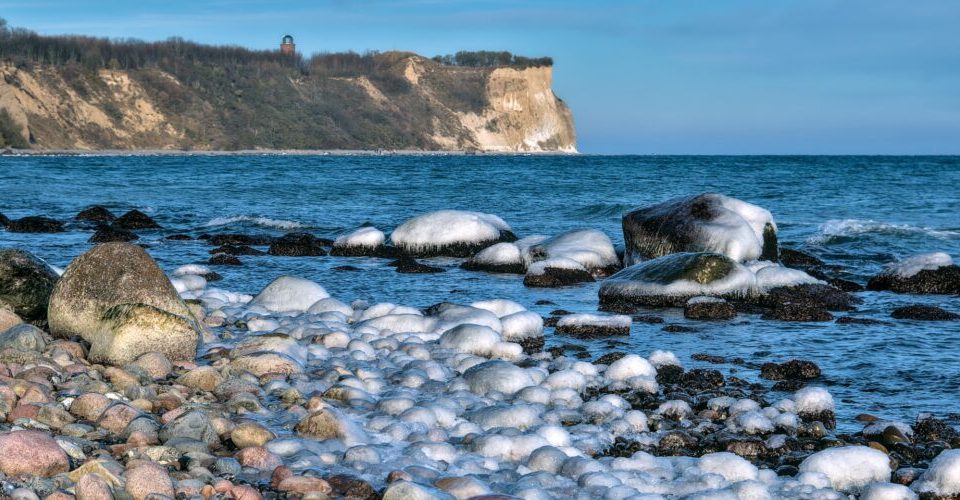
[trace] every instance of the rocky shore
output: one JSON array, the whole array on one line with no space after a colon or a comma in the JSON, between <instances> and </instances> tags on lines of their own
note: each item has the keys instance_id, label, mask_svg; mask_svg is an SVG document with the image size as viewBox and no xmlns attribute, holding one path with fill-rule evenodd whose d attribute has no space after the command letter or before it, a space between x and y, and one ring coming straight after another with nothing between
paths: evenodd
<instances>
[{"instance_id":1,"label":"rocky shore","mask_svg":"<svg viewBox=\"0 0 960 500\"><path fill-rule=\"evenodd\" d=\"M184 265L167 276L142 247L121 240L97 244L60 272L24 251L0 249L0 496L15 498L366 498L822 498L959 498L960 490L960 436L952 426L926 413L911 422L887 421L862 413L858 432L837 432L836 401L822 382L826 374L812 361L786 358L760 366L703 352L696 360L738 365L770 383L756 383L709 368L689 368L674 354L651 345L647 352L624 352L615 348L595 357L576 344L559 342L545 349L544 338L629 336L632 323L663 320L643 313L648 305L678 307L689 320L713 321L758 314L765 321L825 321L857 309L859 297L835 284L813 256L790 254L791 264L757 260L777 253L776 226L768 211L721 195L703 195L628 214L624 220L627 258L619 256L606 234L578 229L557 236L517 238L502 218L473 212L443 211L412 219L390 235L367 227L329 241L303 232L276 239L245 235L207 236L215 250L210 263ZM422 266L419 256L452 255L480 271L521 273L526 286L573 286L585 280L601 280L600 314L557 310L546 319L519 303L497 298L468 304L445 302L428 307L337 300L318 282L282 275L254 295L217 288L215 266L259 247L273 255L307 258L329 254L400 258L399 267ZM932 254L893 264L869 285L902 293L955 293L956 267L948 256ZM114 230L158 229L142 212L120 217L94 209L80 219ZM951 312L923 307L896 308L891 319L952 321ZM662 217L671 227L660 244L652 240L653 217Z\"/></svg>"}]
</instances>

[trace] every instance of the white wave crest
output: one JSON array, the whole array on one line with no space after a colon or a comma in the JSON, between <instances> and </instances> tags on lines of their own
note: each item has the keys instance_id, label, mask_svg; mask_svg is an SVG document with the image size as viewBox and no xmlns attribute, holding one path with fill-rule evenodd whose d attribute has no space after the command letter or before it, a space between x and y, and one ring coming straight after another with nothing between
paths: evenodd
<instances>
[{"instance_id":1,"label":"white wave crest","mask_svg":"<svg viewBox=\"0 0 960 500\"><path fill-rule=\"evenodd\" d=\"M874 220L854 219L846 219L842 220L830 220L820 225L818 232L807 239L807 243L819 244L828 243L837 238L854 237L871 234L886 235L924 235L938 238L949 239L960 237L960 231L950 230L940 230L927 227L904 224L887 223Z\"/></svg>"},{"instance_id":2,"label":"white wave crest","mask_svg":"<svg viewBox=\"0 0 960 500\"><path fill-rule=\"evenodd\" d=\"M280 229L289 229L304 228L308 226L300 222L287 220L245 215L221 217L213 218L204 225L206 227L212 227L228 225L240 223L252 224L257 226Z\"/></svg>"}]
</instances>

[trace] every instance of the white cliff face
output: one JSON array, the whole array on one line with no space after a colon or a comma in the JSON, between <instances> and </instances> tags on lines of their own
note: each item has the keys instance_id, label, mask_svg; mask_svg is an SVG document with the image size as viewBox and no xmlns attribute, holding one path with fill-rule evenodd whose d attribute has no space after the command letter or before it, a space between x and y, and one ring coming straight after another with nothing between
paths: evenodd
<instances>
[{"instance_id":1,"label":"white cliff face","mask_svg":"<svg viewBox=\"0 0 960 500\"><path fill-rule=\"evenodd\" d=\"M474 138L477 149L494 152L576 152L576 140L572 115L569 109L552 91L552 67L537 67L528 69L499 68L492 71L487 80L487 98L490 105L481 113L458 113L461 122Z\"/></svg>"}]
</instances>

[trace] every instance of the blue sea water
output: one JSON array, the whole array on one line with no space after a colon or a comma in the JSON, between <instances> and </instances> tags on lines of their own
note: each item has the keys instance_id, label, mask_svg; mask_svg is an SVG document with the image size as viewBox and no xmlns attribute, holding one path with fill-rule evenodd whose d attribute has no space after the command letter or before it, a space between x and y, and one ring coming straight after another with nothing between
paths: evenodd
<instances>
[{"instance_id":1,"label":"blue sea water","mask_svg":"<svg viewBox=\"0 0 960 500\"><path fill-rule=\"evenodd\" d=\"M102 204L118 214L135 207L154 217L164 229L138 232L151 253L168 272L183 264L206 262L210 247L204 241L168 241L162 237L175 232L192 234L232 232L279 235L294 230L332 237L368 222L387 232L411 216L436 209L466 209L499 214L521 237L536 234L551 235L574 228L598 228L622 245L620 218L628 210L679 196L714 190L769 208L778 223L782 245L809 252L843 269L843 277L863 283L889 262L918 253L943 251L960 260L960 157L407 156L162 155L158 156L50 156L0 157L0 212L12 218L40 214L67 221L87 205ZM675 352L688 368L702 365L689 357L696 352L744 359L744 364L709 365L739 377L758 382L759 364L798 357L815 361L825 372L820 382L836 397L841 428L855 430L852 416L865 412L889 419L913 420L922 411L960 421L960 324L901 321L876 326L771 322L745 314L730 322L688 322L678 310L649 310L669 322L694 326L696 333L667 333L657 324L635 323L628 339L585 343L596 355L616 348L646 355L657 348ZM400 275L382 259L321 257L297 258L258 256L241 258L245 266L216 268L226 278L213 286L254 294L278 275L293 274L316 280L341 300L385 301L424 307L444 300L463 303L492 298L510 298L544 315L557 308L578 312L596 312L598 284L548 290L524 288L521 277L468 272L458 268L458 260L437 259L430 262L448 268L446 274ZM0 247L21 246L60 268L89 248L92 231L72 224L65 233L36 235L0 232ZM960 298L865 292L858 316L889 320L889 311L899 305L928 302L960 313ZM581 342L553 335L548 328L548 345ZM362 268L357 272L336 271L334 267L350 264ZM538 300L550 300L556 305L535 305Z\"/></svg>"}]
</instances>

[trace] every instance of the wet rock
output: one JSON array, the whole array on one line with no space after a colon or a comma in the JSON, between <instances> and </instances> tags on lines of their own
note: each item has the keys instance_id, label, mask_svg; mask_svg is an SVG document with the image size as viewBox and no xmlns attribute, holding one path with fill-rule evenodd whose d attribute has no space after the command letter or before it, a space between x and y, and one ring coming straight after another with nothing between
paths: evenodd
<instances>
[{"instance_id":1,"label":"wet rock","mask_svg":"<svg viewBox=\"0 0 960 500\"><path fill-rule=\"evenodd\" d=\"M243 422L236 426L230 433L231 441L239 448L244 448L252 446L263 446L269 441L275 438L275 434L261 425L251 422Z\"/></svg>"},{"instance_id":2,"label":"wet rock","mask_svg":"<svg viewBox=\"0 0 960 500\"><path fill-rule=\"evenodd\" d=\"M302 365L296 360L282 353L265 352L240 356L231 361L230 366L236 369L247 371L259 377L269 374L289 375L294 374L301 373L303 369Z\"/></svg>"},{"instance_id":3,"label":"wet rock","mask_svg":"<svg viewBox=\"0 0 960 500\"><path fill-rule=\"evenodd\" d=\"M167 359L178 361L191 361L195 359L200 339L200 333L194 321L145 304L120 304L104 311L101 323L96 333L85 337L91 344L89 359L94 362L123 366L133 361L143 354L151 352L162 353Z\"/></svg>"},{"instance_id":4,"label":"wet rock","mask_svg":"<svg viewBox=\"0 0 960 500\"><path fill-rule=\"evenodd\" d=\"M599 293L601 306L605 308L623 306L683 307L690 298L703 295L718 297L741 297L749 293L755 280L753 273L742 265L723 255L715 253L676 253L639 263L628 267L603 281ZM685 284L681 289L675 286L679 281Z\"/></svg>"},{"instance_id":5,"label":"wet rock","mask_svg":"<svg viewBox=\"0 0 960 500\"><path fill-rule=\"evenodd\" d=\"M278 238L271 243L268 252L272 256L291 256L295 257L310 256L323 256L328 254L323 247L322 241L308 233L289 233Z\"/></svg>"},{"instance_id":6,"label":"wet rock","mask_svg":"<svg viewBox=\"0 0 960 500\"><path fill-rule=\"evenodd\" d=\"M684 374L684 370L682 367L675 365L664 365L657 368L656 381L661 384L677 384L682 383L682 378Z\"/></svg>"},{"instance_id":7,"label":"wet rock","mask_svg":"<svg viewBox=\"0 0 960 500\"><path fill-rule=\"evenodd\" d=\"M69 471L69 460L67 455L50 435L44 432L28 431L14 431L0 435L0 471L9 476L24 475L32 475L48 477Z\"/></svg>"},{"instance_id":8,"label":"wet rock","mask_svg":"<svg viewBox=\"0 0 960 500\"><path fill-rule=\"evenodd\" d=\"M171 498L175 497L175 491L173 482L165 468L158 464L153 462L142 462L131 469L127 472L126 477L125 492L129 494L134 500L146 500L154 496L159 495Z\"/></svg>"},{"instance_id":9,"label":"wet rock","mask_svg":"<svg viewBox=\"0 0 960 500\"><path fill-rule=\"evenodd\" d=\"M871 278L867 285L867 290L890 291L897 293L914 294L960 294L960 265L949 265L933 269L924 269L909 277L905 277L892 273L885 272Z\"/></svg>"},{"instance_id":10,"label":"wet rock","mask_svg":"<svg viewBox=\"0 0 960 500\"><path fill-rule=\"evenodd\" d=\"M240 450L236 455L236 459L245 467L251 467L266 472L272 472L283 464L280 457L263 447L257 446L252 446Z\"/></svg>"},{"instance_id":11,"label":"wet rock","mask_svg":"<svg viewBox=\"0 0 960 500\"><path fill-rule=\"evenodd\" d=\"M10 220L6 225L6 229L11 232L22 233L55 233L64 231L64 226L62 222L47 217L39 216L29 216L18 219Z\"/></svg>"},{"instance_id":12,"label":"wet rock","mask_svg":"<svg viewBox=\"0 0 960 500\"><path fill-rule=\"evenodd\" d=\"M736 309L729 303L722 299L710 297L694 297L687 301L684 307L684 315L687 319L696 320L727 320L736 317Z\"/></svg>"},{"instance_id":13,"label":"wet rock","mask_svg":"<svg viewBox=\"0 0 960 500\"><path fill-rule=\"evenodd\" d=\"M275 312L305 312L317 301L330 297L323 287L309 280L292 276L281 276L270 283L251 301L251 305L258 305Z\"/></svg>"},{"instance_id":14,"label":"wet rock","mask_svg":"<svg viewBox=\"0 0 960 500\"><path fill-rule=\"evenodd\" d=\"M705 193L699 195L674 199L627 213L623 218L623 231L626 248L624 261L627 265L676 253L726 251L734 261L761 260L777 261L778 251L776 228L770 213L760 207L716 193Z\"/></svg>"},{"instance_id":15,"label":"wet rock","mask_svg":"<svg viewBox=\"0 0 960 500\"><path fill-rule=\"evenodd\" d=\"M266 255L266 252L261 251L245 245L224 244L209 251L210 254L225 254L235 256L257 256Z\"/></svg>"},{"instance_id":16,"label":"wet rock","mask_svg":"<svg viewBox=\"0 0 960 500\"><path fill-rule=\"evenodd\" d=\"M663 327L662 331L670 333L694 333L698 331L696 328L677 324L668 324Z\"/></svg>"},{"instance_id":17,"label":"wet rock","mask_svg":"<svg viewBox=\"0 0 960 500\"><path fill-rule=\"evenodd\" d=\"M116 216L103 206L95 205L87 208L79 212L74 218L76 220L95 222L103 222L108 223L115 220Z\"/></svg>"},{"instance_id":18,"label":"wet rock","mask_svg":"<svg viewBox=\"0 0 960 500\"><path fill-rule=\"evenodd\" d=\"M188 387L205 391L212 391L225 380L223 376L218 372L216 368L208 366L202 366L193 369L179 377L178 383Z\"/></svg>"},{"instance_id":19,"label":"wet rock","mask_svg":"<svg viewBox=\"0 0 960 500\"><path fill-rule=\"evenodd\" d=\"M438 267L428 265L421 263L410 257L406 256L402 256L390 265L396 267L397 272L401 273L416 274L428 274L445 272L445 269Z\"/></svg>"},{"instance_id":20,"label":"wet rock","mask_svg":"<svg viewBox=\"0 0 960 500\"><path fill-rule=\"evenodd\" d=\"M599 316L587 314L574 314L561 317L556 326L556 334L567 335L580 338L596 338L625 335L630 335L631 318L627 316Z\"/></svg>"},{"instance_id":21,"label":"wet rock","mask_svg":"<svg viewBox=\"0 0 960 500\"><path fill-rule=\"evenodd\" d=\"M453 500L454 497L438 489L405 480L399 480L389 484L382 496L382 500Z\"/></svg>"},{"instance_id":22,"label":"wet rock","mask_svg":"<svg viewBox=\"0 0 960 500\"><path fill-rule=\"evenodd\" d=\"M892 323L884 321L874 319L849 316L844 316L836 319L836 324L849 324L872 325L892 325Z\"/></svg>"},{"instance_id":23,"label":"wet rock","mask_svg":"<svg viewBox=\"0 0 960 500\"><path fill-rule=\"evenodd\" d=\"M138 240L139 236L127 230L112 226L100 226L87 242L94 243L119 242L128 242Z\"/></svg>"},{"instance_id":24,"label":"wet rock","mask_svg":"<svg viewBox=\"0 0 960 500\"><path fill-rule=\"evenodd\" d=\"M0 349L13 349L21 351L27 351L40 352L44 350L49 340L45 332L34 326L29 324L19 324L8 329L0 333Z\"/></svg>"},{"instance_id":25,"label":"wet rock","mask_svg":"<svg viewBox=\"0 0 960 500\"><path fill-rule=\"evenodd\" d=\"M333 242L330 253L333 256L356 257L393 257L397 253L394 248L385 246L386 237L384 233L375 227L369 226L364 226L350 233L342 235Z\"/></svg>"},{"instance_id":26,"label":"wet rock","mask_svg":"<svg viewBox=\"0 0 960 500\"><path fill-rule=\"evenodd\" d=\"M217 254L208 259L208 264L215 265L239 266L243 265L242 264L241 260L235 256L227 254Z\"/></svg>"},{"instance_id":27,"label":"wet rock","mask_svg":"<svg viewBox=\"0 0 960 500\"><path fill-rule=\"evenodd\" d=\"M14 249L1 249L0 254L0 309L5 305L21 318L28 321L41 321L47 319L47 308L50 295L58 278L57 274L46 264L26 251Z\"/></svg>"},{"instance_id":28,"label":"wet rock","mask_svg":"<svg viewBox=\"0 0 960 500\"><path fill-rule=\"evenodd\" d=\"M761 319L796 322L824 322L833 320L833 315L828 311L814 305L806 304L785 304L779 305L772 310L763 315Z\"/></svg>"},{"instance_id":29,"label":"wet rock","mask_svg":"<svg viewBox=\"0 0 960 500\"><path fill-rule=\"evenodd\" d=\"M366 441L362 431L339 412L331 408L322 408L301 419L295 427L295 432L299 435L320 440L333 439L339 439L349 446Z\"/></svg>"},{"instance_id":30,"label":"wet rock","mask_svg":"<svg viewBox=\"0 0 960 500\"><path fill-rule=\"evenodd\" d=\"M596 359L595 364L603 364L608 365L626 356L626 353L618 351L614 351L603 355Z\"/></svg>"},{"instance_id":31,"label":"wet rock","mask_svg":"<svg viewBox=\"0 0 960 500\"><path fill-rule=\"evenodd\" d=\"M192 318L192 314L180 298L169 279L146 252L140 247L124 243L105 243L97 246L76 258L67 268L50 295L49 316L50 329L53 334L65 337L79 335L90 342L100 333L103 314L109 309L120 304L144 304L168 313L186 318Z\"/></svg>"},{"instance_id":32,"label":"wet rock","mask_svg":"<svg viewBox=\"0 0 960 500\"><path fill-rule=\"evenodd\" d=\"M828 285L816 284L803 284L794 286L773 288L756 300L759 305L775 309L788 305L798 305L810 310L819 309L830 311L849 311L854 310L855 306L862 303L862 299Z\"/></svg>"},{"instance_id":33,"label":"wet rock","mask_svg":"<svg viewBox=\"0 0 960 500\"><path fill-rule=\"evenodd\" d=\"M580 267L571 268L567 267L554 267L549 265L551 261L542 261L545 265L534 273L532 268L524 277L523 285L533 288L552 288L576 285L582 283L595 281L595 279L587 269Z\"/></svg>"},{"instance_id":34,"label":"wet rock","mask_svg":"<svg viewBox=\"0 0 960 500\"><path fill-rule=\"evenodd\" d=\"M926 321L953 321L960 320L960 315L943 309L938 307L920 304L916 304L895 308L891 313L891 317L898 319L904 319Z\"/></svg>"},{"instance_id":35,"label":"wet rock","mask_svg":"<svg viewBox=\"0 0 960 500\"><path fill-rule=\"evenodd\" d=\"M375 500L379 498L379 494L375 488L368 482L353 476L341 474L337 474L326 478L326 480L336 494L350 500Z\"/></svg>"},{"instance_id":36,"label":"wet rock","mask_svg":"<svg viewBox=\"0 0 960 500\"><path fill-rule=\"evenodd\" d=\"M794 359L783 363L776 363L770 362L762 364L760 377L765 379L778 381L781 380L809 380L817 378L821 375L821 370L815 363L805 360Z\"/></svg>"},{"instance_id":37,"label":"wet rock","mask_svg":"<svg viewBox=\"0 0 960 500\"><path fill-rule=\"evenodd\" d=\"M274 241L273 237L265 235L251 235L228 233L229 234L206 235L202 235L198 238L207 240L210 245L217 246L228 244L239 245L268 246Z\"/></svg>"},{"instance_id":38,"label":"wet rock","mask_svg":"<svg viewBox=\"0 0 960 500\"><path fill-rule=\"evenodd\" d=\"M585 270L594 278L607 277L622 268L620 259L609 237L602 232L594 229L574 229L562 233L529 246L525 253L523 260L533 262L529 269L534 269L539 261L573 263Z\"/></svg>"},{"instance_id":39,"label":"wet rock","mask_svg":"<svg viewBox=\"0 0 960 500\"><path fill-rule=\"evenodd\" d=\"M824 262L818 258L812 255L796 250L788 248L781 248L779 257L782 264L788 267L802 269L823 266Z\"/></svg>"},{"instance_id":40,"label":"wet rock","mask_svg":"<svg viewBox=\"0 0 960 500\"><path fill-rule=\"evenodd\" d=\"M921 443L927 443L937 441L942 441L949 442L959 437L958 431L945 422L930 415L921 415L914 426L914 441Z\"/></svg>"},{"instance_id":41,"label":"wet rock","mask_svg":"<svg viewBox=\"0 0 960 500\"><path fill-rule=\"evenodd\" d=\"M724 386L724 377L722 373L716 370L697 368L684 372L680 380L680 384L685 387L697 391L704 391L718 388Z\"/></svg>"},{"instance_id":42,"label":"wet rock","mask_svg":"<svg viewBox=\"0 0 960 500\"><path fill-rule=\"evenodd\" d=\"M219 438L217 433L210 421L210 419L203 411L195 410L183 414L163 426L159 433L160 442L167 442L173 439L180 438L186 438L202 442L211 445L219 443Z\"/></svg>"},{"instance_id":43,"label":"wet rock","mask_svg":"<svg viewBox=\"0 0 960 500\"><path fill-rule=\"evenodd\" d=\"M162 227L150 217L139 210L134 209L129 211L118 218L113 222L114 226L123 229L131 230L136 229L157 229Z\"/></svg>"},{"instance_id":44,"label":"wet rock","mask_svg":"<svg viewBox=\"0 0 960 500\"><path fill-rule=\"evenodd\" d=\"M464 270L506 274L524 274L527 267L520 249L516 244L503 242L492 245L482 250L463 263L461 266Z\"/></svg>"}]
</instances>

